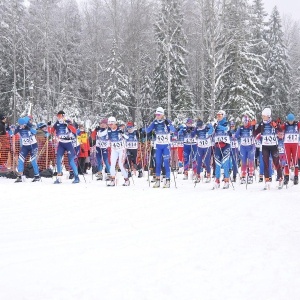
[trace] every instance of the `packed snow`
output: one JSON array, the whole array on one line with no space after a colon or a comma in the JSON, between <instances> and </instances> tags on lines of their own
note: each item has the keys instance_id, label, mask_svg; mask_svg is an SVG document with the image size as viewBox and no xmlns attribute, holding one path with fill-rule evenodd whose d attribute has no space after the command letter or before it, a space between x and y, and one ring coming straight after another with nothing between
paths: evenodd
<instances>
[{"instance_id":1,"label":"packed snow","mask_svg":"<svg viewBox=\"0 0 300 300\"><path fill-rule=\"evenodd\" d=\"M26 182L16 184L12 179L0 178L1 189L0 218L0 300L58 300L84 299L89 300L107 299L112 300L186 300L228 300L298 300L300 296L300 187L289 184L289 188L278 190L274 180L270 191L263 191L263 183L255 183L247 188L237 182L227 190L212 190L212 183L199 183L195 188L192 180L185 181L178 174L176 190L173 178L170 189L154 189L149 187L146 172L144 178L135 178L130 187L122 187L123 180L120 173L117 187L106 187L105 181L96 181L91 174L80 176L81 182L74 185L66 177L61 185L54 185L52 179L43 178L42 182L32 183L28 178Z\"/></svg>"}]
</instances>

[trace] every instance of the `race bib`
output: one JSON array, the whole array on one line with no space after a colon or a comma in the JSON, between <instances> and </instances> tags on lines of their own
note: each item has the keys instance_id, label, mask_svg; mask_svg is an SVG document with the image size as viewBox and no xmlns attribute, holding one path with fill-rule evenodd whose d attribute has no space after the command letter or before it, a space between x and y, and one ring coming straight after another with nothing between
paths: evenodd
<instances>
[{"instance_id":1,"label":"race bib","mask_svg":"<svg viewBox=\"0 0 300 300\"><path fill-rule=\"evenodd\" d=\"M288 133L286 135L285 133L284 139L284 143L298 143L299 141L299 134L297 133L292 133L294 134Z\"/></svg>"},{"instance_id":2,"label":"race bib","mask_svg":"<svg viewBox=\"0 0 300 300\"><path fill-rule=\"evenodd\" d=\"M222 136L215 136L214 140L216 144L221 142L229 144L230 143L230 139L229 136L225 136L226 135Z\"/></svg>"},{"instance_id":3,"label":"race bib","mask_svg":"<svg viewBox=\"0 0 300 300\"><path fill-rule=\"evenodd\" d=\"M137 149L138 147L138 142L136 141L126 141L126 148L129 149Z\"/></svg>"},{"instance_id":4,"label":"race bib","mask_svg":"<svg viewBox=\"0 0 300 300\"><path fill-rule=\"evenodd\" d=\"M196 138L194 137L195 138L189 137L191 138L184 138L184 143L187 144L196 144Z\"/></svg>"},{"instance_id":5,"label":"race bib","mask_svg":"<svg viewBox=\"0 0 300 300\"><path fill-rule=\"evenodd\" d=\"M280 154L284 154L285 152L284 147L282 146L278 146L278 151Z\"/></svg>"},{"instance_id":6,"label":"race bib","mask_svg":"<svg viewBox=\"0 0 300 300\"><path fill-rule=\"evenodd\" d=\"M275 135L266 135L262 137L262 145L270 146L275 145L277 145L277 139Z\"/></svg>"},{"instance_id":7,"label":"race bib","mask_svg":"<svg viewBox=\"0 0 300 300\"><path fill-rule=\"evenodd\" d=\"M37 142L35 136L28 136L30 137L22 138L22 145L27 146L27 145L31 145Z\"/></svg>"},{"instance_id":8,"label":"race bib","mask_svg":"<svg viewBox=\"0 0 300 300\"><path fill-rule=\"evenodd\" d=\"M125 144L123 140L121 141L119 141L111 142L111 149L116 150L120 150L125 148Z\"/></svg>"},{"instance_id":9,"label":"race bib","mask_svg":"<svg viewBox=\"0 0 300 300\"><path fill-rule=\"evenodd\" d=\"M211 146L211 140L209 139L199 139L197 145L199 148L206 148Z\"/></svg>"},{"instance_id":10,"label":"race bib","mask_svg":"<svg viewBox=\"0 0 300 300\"><path fill-rule=\"evenodd\" d=\"M230 145L231 143L231 148L238 148L239 145L237 140L231 140Z\"/></svg>"},{"instance_id":11,"label":"race bib","mask_svg":"<svg viewBox=\"0 0 300 300\"><path fill-rule=\"evenodd\" d=\"M183 147L184 143L183 141L177 141L177 147Z\"/></svg>"},{"instance_id":12,"label":"race bib","mask_svg":"<svg viewBox=\"0 0 300 300\"><path fill-rule=\"evenodd\" d=\"M108 148L109 146L109 141L107 140L97 140L97 145L96 143L97 147L102 148Z\"/></svg>"},{"instance_id":13,"label":"race bib","mask_svg":"<svg viewBox=\"0 0 300 300\"><path fill-rule=\"evenodd\" d=\"M253 137L242 137L241 140L241 145L246 146L253 145Z\"/></svg>"},{"instance_id":14,"label":"race bib","mask_svg":"<svg viewBox=\"0 0 300 300\"><path fill-rule=\"evenodd\" d=\"M166 144L170 144L170 135L168 134L157 134L156 137L156 143L157 145L162 144L162 145Z\"/></svg>"}]
</instances>

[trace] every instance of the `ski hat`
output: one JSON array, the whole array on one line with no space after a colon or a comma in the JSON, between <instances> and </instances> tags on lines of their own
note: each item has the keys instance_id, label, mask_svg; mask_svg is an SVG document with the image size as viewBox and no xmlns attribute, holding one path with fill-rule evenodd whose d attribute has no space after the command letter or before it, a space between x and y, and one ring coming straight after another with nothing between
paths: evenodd
<instances>
[{"instance_id":1,"label":"ski hat","mask_svg":"<svg viewBox=\"0 0 300 300\"><path fill-rule=\"evenodd\" d=\"M40 123L38 123L37 126L38 129L43 129L41 128L47 127L47 124L42 122Z\"/></svg>"},{"instance_id":2,"label":"ski hat","mask_svg":"<svg viewBox=\"0 0 300 300\"><path fill-rule=\"evenodd\" d=\"M116 124L117 122L115 117L112 116L108 118L108 122L106 123L111 124Z\"/></svg>"},{"instance_id":3,"label":"ski hat","mask_svg":"<svg viewBox=\"0 0 300 300\"><path fill-rule=\"evenodd\" d=\"M288 120L286 121L292 122L296 119L295 118L294 114L290 113L291 114L288 114L286 118Z\"/></svg>"},{"instance_id":4,"label":"ski hat","mask_svg":"<svg viewBox=\"0 0 300 300\"><path fill-rule=\"evenodd\" d=\"M100 123L101 124L107 124L108 123L108 119L106 118L105 118L101 120Z\"/></svg>"},{"instance_id":5,"label":"ski hat","mask_svg":"<svg viewBox=\"0 0 300 300\"><path fill-rule=\"evenodd\" d=\"M164 115L164 109L162 107L158 107L156 110L155 114L160 115Z\"/></svg>"},{"instance_id":6,"label":"ski hat","mask_svg":"<svg viewBox=\"0 0 300 300\"><path fill-rule=\"evenodd\" d=\"M193 119L189 118L187 118L186 123L187 124L193 124Z\"/></svg>"},{"instance_id":7,"label":"ski hat","mask_svg":"<svg viewBox=\"0 0 300 300\"><path fill-rule=\"evenodd\" d=\"M196 126L198 127L202 127L203 126L203 122L200 118L198 121L197 119Z\"/></svg>"},{"instance_id":8,"label":"ski hat","mask_svg":"<svg viewBox=\"0 0 300 300\"><path fill-rule=\"evenodd\" d=\"M28 123L27 119L23 118L19 118L18 121L18 123L20 126L25 125Z\"/></svg>"},{"instance_id":9,"label":"ski hat","mask_svg":"<svg viewBox=\"0 0 300 300\"><path fill-rule=\"evenodd\" d=\"M244 124L248 124L250 120L248 116L246 115L245 114L242 118L242 123Z\"/></svg>"},{"instance_id":10,"label":"ski hat","mask_svg":"<svg viewBox=\"0 0 300 300\"><path fill-rule=\"evenodd\" d=\"M65 112L62 110L61 110L56 114L59 115L65 115Z\"/></svg>"},{"instance_id":11,"label":"ski hat","mask_svg":"<svg viewBox=\"0 0 300 300\"><path fill-rule=\"evenodd\" d=\"M269 108L265 108L262 112L262 116L266 116L271 117L271 109Z\"/></svg>"},{"instance_id":12,"label":"ski hat","mask_svg":"<svg viewBox=\"0 0 300 300\"><path fill-rule=\"evenodd\" d=\"M1 121L5 119L7 117L1 114L0 117L0 119Z\"/></svg>"},{"instance_id":13,"label":"ski hat","mask_svg":"<svg viewBox=\"0 0 300 300\"><path fill-rule=\"evenodd\" d=\"M130 127L128 128L133 127L134 127L134 123L132 121L128 121L130 122L127 122L127 127Z\"/></svg>"},{"instance_id":14,"label":"ski hat","mask_svg":"<svg viewBox=\"0 0 300 300\"><path fill-rule=\"evenodd\" d=\"M223 110L219 110L217 113L217 115L222 115L224 118L226 116L226 112Z\"/></svg>"}]
</instances>

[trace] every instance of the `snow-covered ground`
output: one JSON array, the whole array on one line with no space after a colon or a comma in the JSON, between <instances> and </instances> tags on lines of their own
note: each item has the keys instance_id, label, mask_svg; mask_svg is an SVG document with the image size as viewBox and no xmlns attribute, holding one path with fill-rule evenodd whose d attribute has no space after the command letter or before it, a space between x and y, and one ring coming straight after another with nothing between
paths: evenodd
<instances>
[{"instance_id":1,"label":"snow-covered ground","mask_svg":"<svg viewBox=\"0 0 300 300\"><path fill-rule=\"evenodd\" d=\"M211 190L212 184L199 183L195 189L192 180L183 181L180 174L177 179L178 188L164 189L149 188L146 178L134 178L135 184L128 187L106 187L104 182L92 180L91 175L86 175L86 184L81 176L81 184L73 185L66 178L62 185L52 185L52 179L45 179L40 183L27 182L16 184L10 179L0 178L1 193L0 208L0 300L67 300L72 299L103 300L194 300L300 300L300 186L291 186L287 189L277 190L275 181L270 191L262 191L263 184L255 183L246 190L244 185L235 184L235 190Z\"/></svg>"}]
</instances>

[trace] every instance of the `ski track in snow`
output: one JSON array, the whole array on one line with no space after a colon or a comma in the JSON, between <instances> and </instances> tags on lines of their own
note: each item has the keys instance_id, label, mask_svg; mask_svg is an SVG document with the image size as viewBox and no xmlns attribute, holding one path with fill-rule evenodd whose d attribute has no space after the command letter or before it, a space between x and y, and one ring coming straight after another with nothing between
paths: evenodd
<instances>
[{"instance_id":1,"label":"ski track in snow","mask_svg":"<svg viewBox=\"0 0 300 300\"><path fill-rule=\"evenodd\" d=\"M53 180L43 178L43 182L33 183L28 179L23 183L15 184L12 179L1 178L0 225L0 299L7 300L107 299L112 300L165 300L199 300L298 300L300 296L300 205L299 186L291 186L287 189L277 190L274 181L270 191L262 191L263 183L255 183L246 187L234 182L235 190L211 190L212 184L199 183L195 188L192 180L183 181L180 174L177 179L177 190L171 180L171 189L150 189L146 178L134 178L134 185L123 187L120 173L118 187L106 187L105 182L97 181L90 174L85 176L87 183L81 175L81 184L73 185L66 178L61 185L52 185Z\"/></svg>"}]
</instances>

